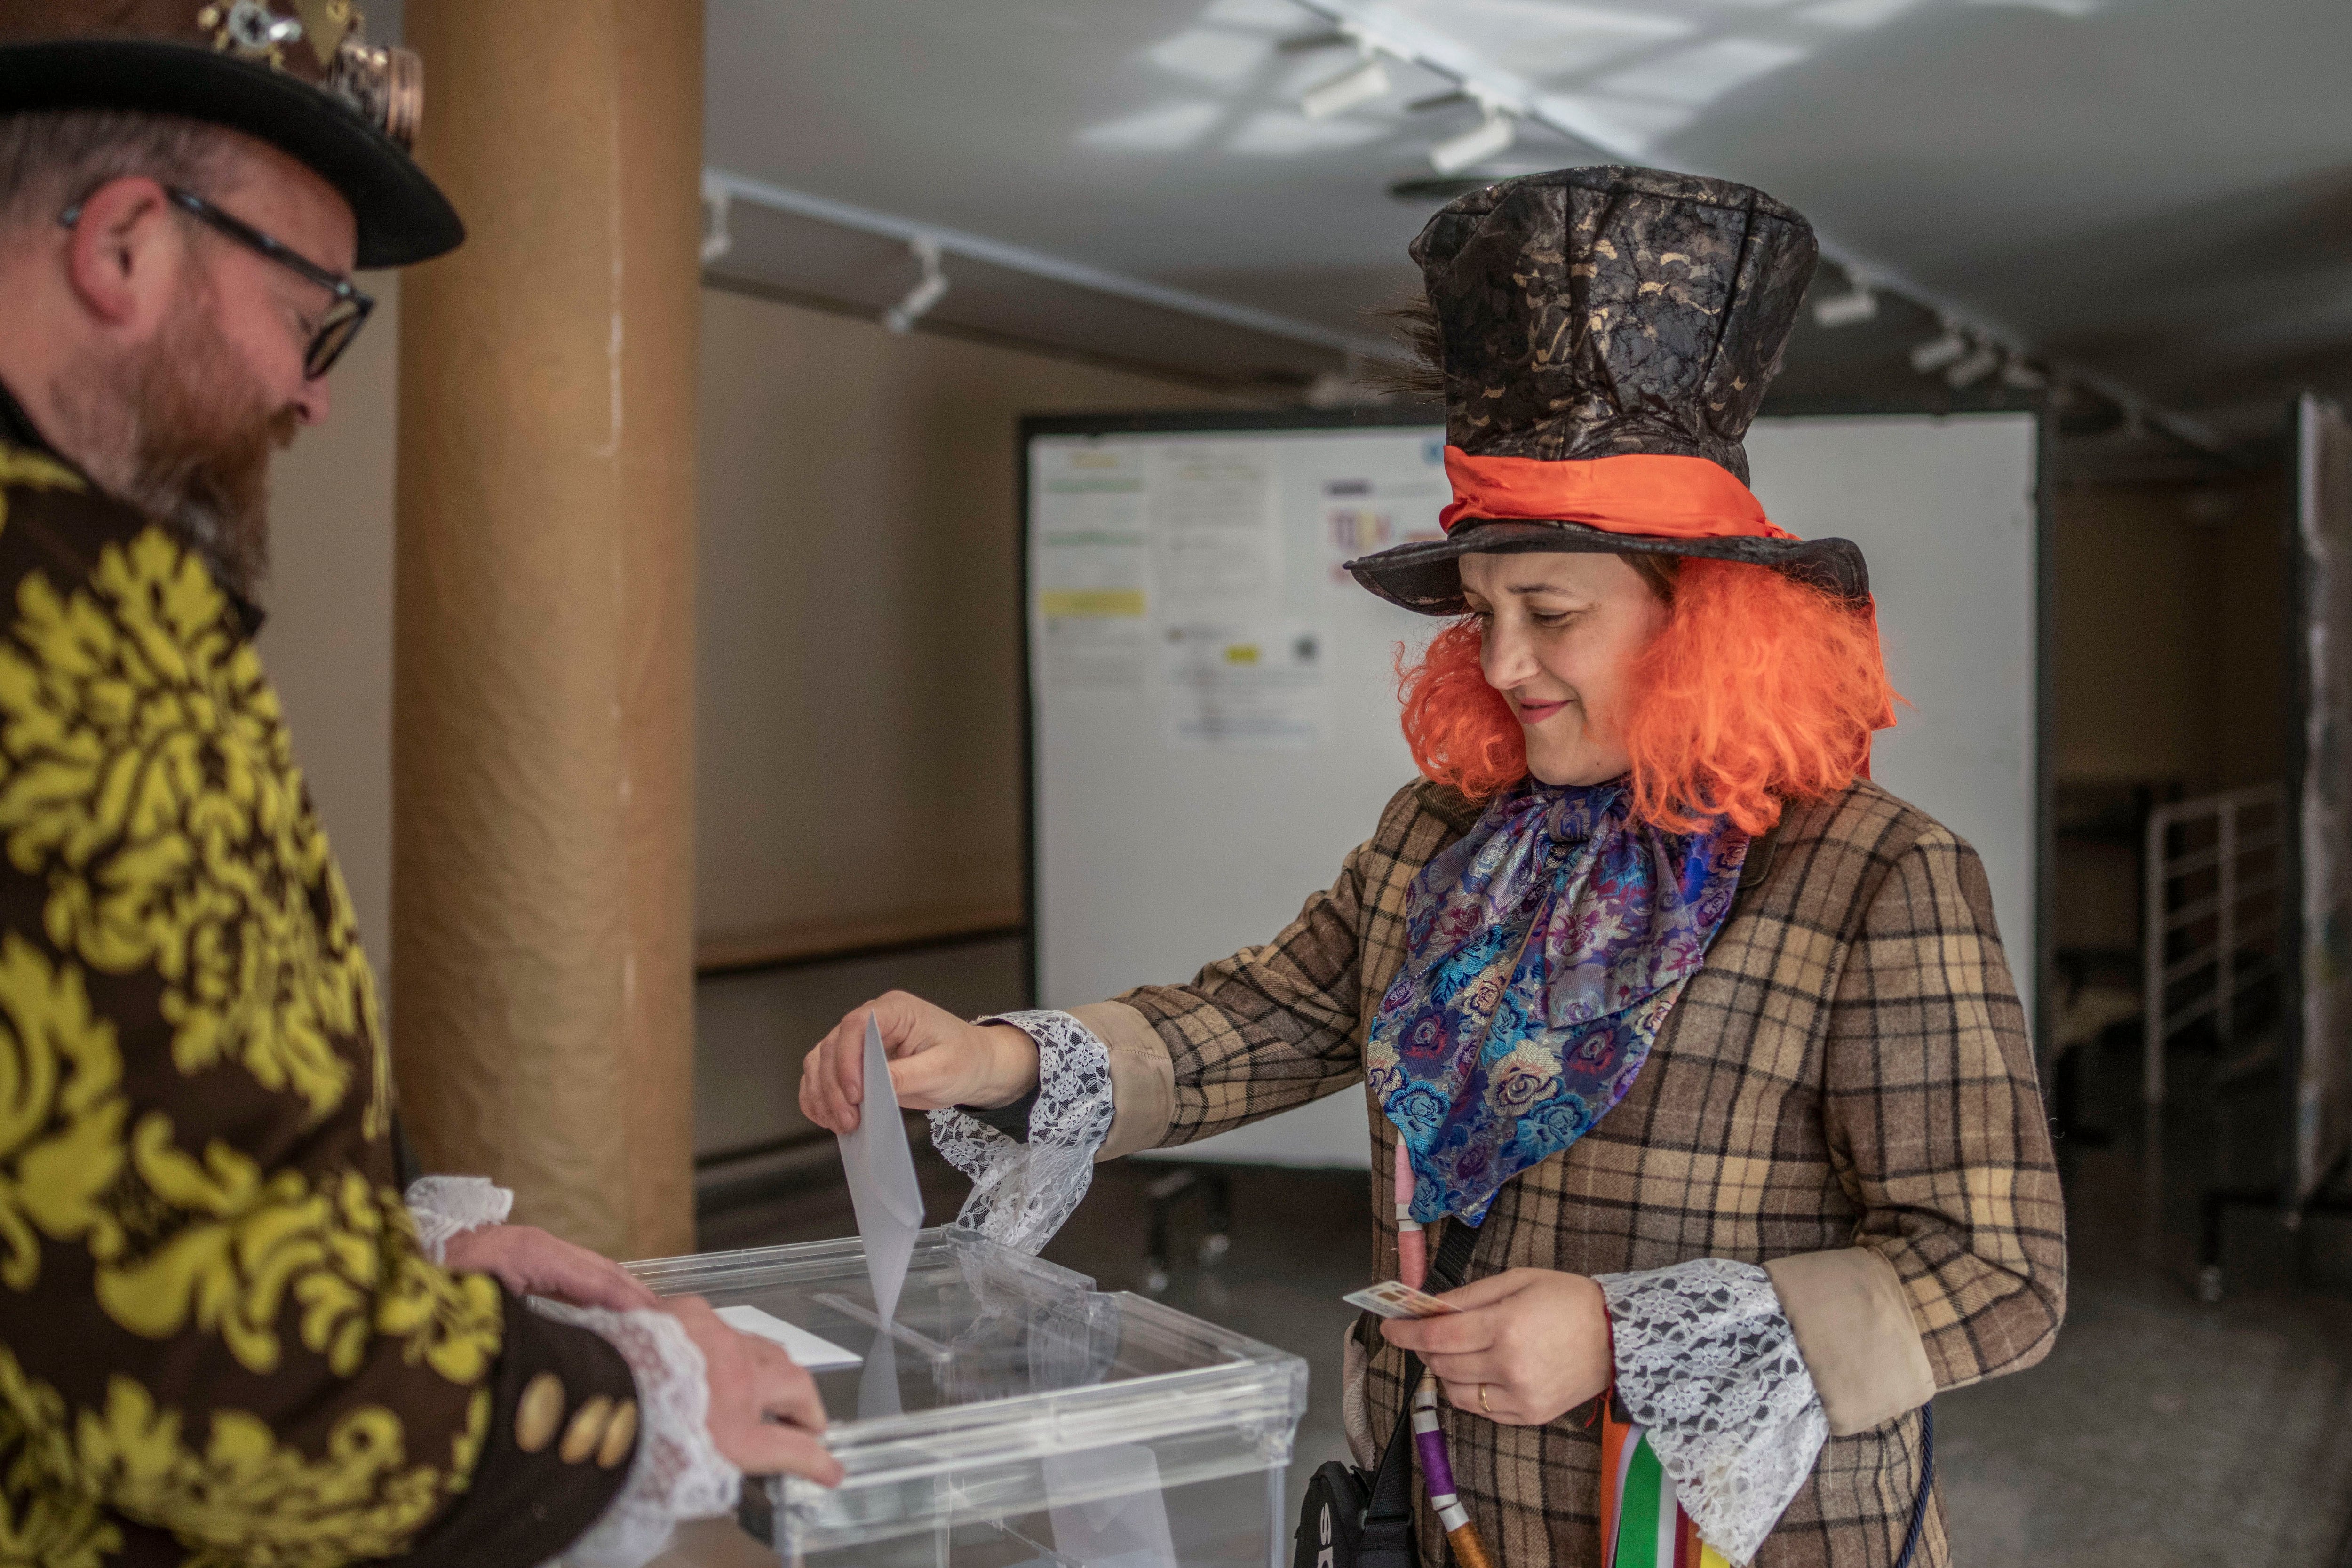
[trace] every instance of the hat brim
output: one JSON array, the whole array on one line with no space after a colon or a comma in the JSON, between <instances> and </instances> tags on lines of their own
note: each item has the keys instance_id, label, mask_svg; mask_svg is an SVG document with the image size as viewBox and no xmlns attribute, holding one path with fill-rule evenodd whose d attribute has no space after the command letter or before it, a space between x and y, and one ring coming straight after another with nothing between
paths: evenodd
<instances>
[{"instance_id":1,"label":"hat brim","mask_svg":"<svg viewBox=\"0 0 2352 1568\"><path fill-rule=\"evenodd\" d=\"M230 128L276 147L314 170L344 197L356 220L359 268L402 266L446 252L463 241L465 227L446 196L400 146L319 87L258 64L187 44L144 37L75 37L0 45L0 113L89 109L175 115Z\"/></svg>"},{"instance_id":2,"label":"hat brim","mask_svg":"<svg viewBox=\"0 0 2352 1568\"><path fill-rule=\"evenodd\" d=\"M1696 556L1763 565L1851 602L1867 601L1870 592L1866 564L1859 546L1845 539L1723 538L1669 538L1620 534L1568 521L1465 520L1445 539L1408 543L1345 563L1359 584L1383 599L1426 616L1454 616L1467 613L1458 563L1464 554L1542 552L1638 553Z\"/></svg>"}]
</instances>

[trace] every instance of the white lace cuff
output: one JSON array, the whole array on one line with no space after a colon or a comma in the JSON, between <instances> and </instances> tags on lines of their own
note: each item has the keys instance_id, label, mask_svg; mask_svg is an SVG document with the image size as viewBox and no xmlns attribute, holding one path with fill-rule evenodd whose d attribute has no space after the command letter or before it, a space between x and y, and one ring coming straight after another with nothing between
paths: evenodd
<instances>
[{"instance_id":1,"label":"white lace cuff","mask_svg":"<svg viewBox=\"0 0 2352 1568\"><path fill-rule=\"evenodd\" d=\"M723 1516L735 1510L742 1473L719 1452L708 1433L709 1376L704 1358L675 1317L648 1309L624 1312L581 1308L533 1297L532 1309L557 1321L588 1328L612 1343L628 1364L635 1387L638 1414L637 1448L624 1486L593 1525L556 1561L565 1568L640 1568L667 1549L677 1521Z\"/></svg>"},{"instance_id":2,"label":"white lace cuff","mask_svg":"<svg viewBox=\"0 0 2352 1568\"><path fill-rule=\"evenodd\" d=\"M929 1113L932 1140L939 1152L975 1184L959 1215L959 1224L976 1229L989 1239L1034 1256L1055 1235L1083 1197L1091 1182L1094 1156L1110 1131L1114 1112L1108 1051L1103 1041L1066 1011L1036 1010L1001 1015L980 1022L1013 1024L1034 1039L1039 1050L1039 1089L1024 1144L950 1107Z\"/></svg>"},{"instance_id":3,"label":"white lace cuff","mask_svg":"<svg viewBox=\"0 0 2352 1568\"><path fill-rule=\"evenodd\" d=\"M478 1227L505 1224L512 1208L513 1194L483 1176L424 1176L411 1184L404 1197L414 1218L424 1252L436 1264L444 1263L446 1244L457 1236Z\"/></svg>"},{"instance_id":4,"label":"white lace cuff","mask_svg":"<svg viewBox=\"0 0 2352 1568\"><path fill-rule=\"evenodd\" d=\"M1599 1277L1610 1313L1618 1394L1633 1423L1643 1428L1678 1500L1703 1538L1736 1564L1748 1564L1812 1469L1829 1431L1823 1409L1770 1279L1759 1266L1703 1258L1664 1268Z\"/></svg>"}]
</instances>

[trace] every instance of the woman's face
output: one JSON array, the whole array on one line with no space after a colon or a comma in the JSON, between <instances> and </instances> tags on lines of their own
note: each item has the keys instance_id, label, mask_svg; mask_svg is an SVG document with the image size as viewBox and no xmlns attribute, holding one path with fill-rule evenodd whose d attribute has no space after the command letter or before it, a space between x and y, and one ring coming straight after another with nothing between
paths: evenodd
<instances>
[{"instance_id":1,"label":"woman's face","mask_svg":"<svg viewBox=\"0 0 2352 1568\"><path fill-rule=\"evenodd\" d=\"M1525 732L1529 772L1549 784L1591 784L1618 777L1631 766L1618 722L1636 660L1666 623L1668 611L1641 575L1613 553L1544 552L1473 553L1461 558L1461 574L1468 604L1483 626L1482 668L1486 679L1504 696Z\"/></svg>"}]
</instances>

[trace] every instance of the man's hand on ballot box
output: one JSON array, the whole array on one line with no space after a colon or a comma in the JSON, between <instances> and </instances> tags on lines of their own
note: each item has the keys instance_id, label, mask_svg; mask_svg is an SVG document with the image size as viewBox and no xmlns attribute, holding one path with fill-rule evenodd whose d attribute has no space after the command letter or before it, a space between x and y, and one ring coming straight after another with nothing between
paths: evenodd
<instances>
[{"instance_id":1,"label":"man's hand on ballot box","mask_svg":"<svg viewBox=\"0 0 2352 1568\"><path fill-rule=\"evenodd\" d=\"M910 994L892 991L850 1012L804 1058L799 1094L803 1113L819 1125L839 1134L856 1131L864 1097L863 1072L864 1031L868 1014L873 1015L891 1062L891 1079L898 1102L904 1109L926 1110L956 1105L989 1109L1011 1104L1036 1087L1039 1068L1036 1044L1023 1030L1009 1025L972 1025Z\"/></svg>"},{"instance_id":2,"label":"man's hand on ballot box","mask_svg":"<svg viewBox=\"0 0 2352 1568\"><path fill-rule=\"evenodd\" d=\"M500 1224L458 1233L446 1243L445 1262L454 1271L490 1273L516 1295L537 1296L577 1306L623 1311L656 1306L656 1296L625 1268L601 1255L531 1226Z\"/></svg>"},{"instance_id":3,"label":"man's hand on ballot box","mask_svg":"<svg viewBox=\"0 0 2352 1568\"><path fill-rule=\"evenodd\" d=\"M819 1439L828 1423L811 1373L793 1362L781 1346L730 1327L701 1297L662 1300L657 1309L676 1318L705 1358L710 1392L706 1430L721 1455L748 1475L795 1474L828 1487L839 1485L844 1470Z\"/></svg>"},{"instance_id":4,"label":"man's hand on ballot box","mask_svg":"<svg viewBox=\"0 0 2352 1568\"><path fill-rule=\"evenodd\" d=\"M726 1325L701 1297L660 1298L612 1260L534 1226L499 1224L462 1232L446 1243L445 1262L454 1270L491 1273L514 1293L615 1311L655 1310L676 1319L704 1359L709 1392L707 1432L722 1457L748 1475L793 1474L830 1486L840 1484L842 1468L819 1441L827 1419L813 1378L779 1346Z\"/></svg>"}]
</instances>

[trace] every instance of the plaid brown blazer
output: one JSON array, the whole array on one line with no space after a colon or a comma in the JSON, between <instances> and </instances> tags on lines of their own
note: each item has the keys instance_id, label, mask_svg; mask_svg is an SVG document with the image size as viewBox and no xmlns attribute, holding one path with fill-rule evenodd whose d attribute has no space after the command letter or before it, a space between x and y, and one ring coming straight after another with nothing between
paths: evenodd
<instances>
[{"instance_id":1,"label":"plaid brown blazer","mask_svg":"<svg viewBox=\"0 0 2352 1568\"><path fill-rule=\"evenodd\" d=\"M1588 1274L1654 1268L1705 1256L1770 1264L1817 1382L1863 1332L1853 1317L1797 1309L1790 1260L1860 1258L1888 1278L1898 1352L1920 1362L1916 1392L1867 1428L1835 1436L1757 1560L1767 1568L1888 1568L1899 1552L1920 1475L1920 1398L2032 1364L2048 1351L2063 1310L2063 1207L2033 1059L1979 857L1951 832L1874 784L1860 781L1834 797L1793 806L1769 840L1759 840L1733 912L1669 1018L1630 1094L1576 1145L1507 1184L1481 1230L1470 1277L1526 1266ZM1139 1014L1172 1065L1162 1126L1113 1131L1115 1142L1181 1145L1361 1082L1361 1048L1379 1000L1404 957L1407 889L1424 864L1475 821L1476 808L1450 792L1418 783L1394 796L1373 836L1275 941L1208 966L1187 986L1148 986L1078 1014L1131 1053ZM1444 1414L1459 1493L1507 1568L1597 1563L1599 1436L1580 1410L1541 1428L1514 1427L1449 1409ZM1395 1276L1391 1126L1374 1106L1370 1202L1378 1226L1372 1277ZM1370 1335L1370 1429L1384 1440L1400 1409L1402 1355ZM1939 1500L1931 1507L1918 1563L1935 1568L1949 1561ZM1444 1563L1443 1537L1423 1509L1423 1561Z\"/></svg>"}]
</instances>

